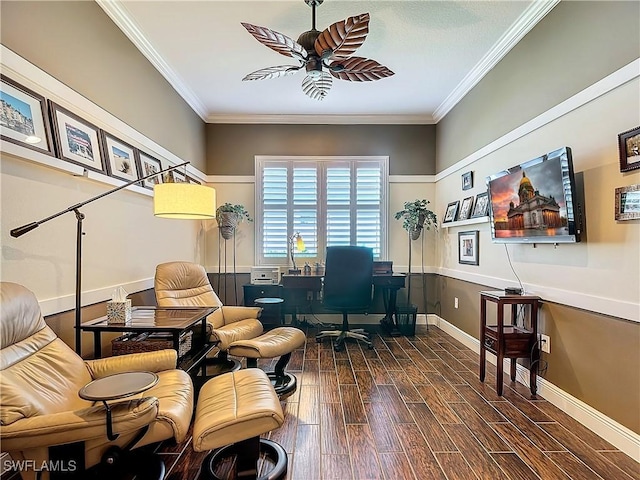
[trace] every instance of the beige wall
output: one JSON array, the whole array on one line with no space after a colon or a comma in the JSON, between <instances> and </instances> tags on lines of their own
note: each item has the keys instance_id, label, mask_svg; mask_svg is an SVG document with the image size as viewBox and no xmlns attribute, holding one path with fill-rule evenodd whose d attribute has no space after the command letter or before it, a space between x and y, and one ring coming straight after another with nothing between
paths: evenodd
<instances>
[{"instance_id":1,"label":"beige wall","mask_svg":"<svg viewBox=\"0 0 640 480\"><path fill-rule=\"evenodd\" d=\"M200 170L205 171L205 158L204 123L117 27L94 1L1 1L1 7L0 39L1 43L123 121L141 133Z\"/></svg>"},{"instance_id":2,"label":"beige wall","mask_svg":"<svg viewBox=\"0 0 640 480\"><path fill-rule=\"evenodd\" d=\"M94 2L1 2L1 43L30 63L49 73L45 86L33 85L34 79L27 85L50 99L47 88L64 93L61 99L72 110L76 101L78 115L90 103L104 122L97 124L116 136L118 132L107 128L120 123L111 120L113 115L150 140L145 145L151 152L168 150L204 170L204 124ZM0 153L0 208L1 280L20 283L34 291L46 314L74 308L76 221L74 213L67 213L16 239L8 235L11 229L46 217L111 189L115 184L73 176L68 172L39 164L40 155L24 149L16 154ZM129 285L136 289L149 288L157 262L180 259L203 262L204 248L204 232L199 222L162 219L153 217L152 197L126 189L80 209L85 216L83 232L82 279L83 305L107 299L116 286ZM73 346L72 318L57 323L57 331ZM84 318L92 318L92 311L84 311Z\"/></svg>"},{"instance_id":3,"label":"beige wall","mask_svg":"<svg viewBox=\"0 0 640 480\"><path fill-rule=\"evenodd\" d=\"M563 1L558 4L497 66L437 124L437 172L442 171L493 140L552 107L638 57L640 46L640 30L637 25L640 14L640 3L636 1Z\"/></svg>"},{"instance_id":4,"label":"beige wall","mask_svg":"<svg viewBox=\"0 0 640 480\"><path fill-rule=\"evenodd\" d=\"M435 125L316 125L208 124L207 129L207 161L208 173L214 175L254 175L254 155L279 155L360 156L364 155L379 156L389 156L389 175L435 175Z\"/></svg>"},{"instance_id":5,"label":"beige wall","mask_svg":"<svg viewBox=\"0 0 640 480\"><path fill-rule=\"evenodd\" d=\"M542 353L541 357L547 368L542 377L557 386L635 432L640 432L640 377L638 373L638 353L640 349L640 338L638 324L553 303L543 301L539 323L540 331L550 336L551 354ZM437 286L441 303L440 316L475 338L479 338L479 291L493 289L494 285L481 285L441 276ZM487 321L495 324L495 307L489 301ZM459 309L454 308L454 298L459 300ZM527 366L528 362L519 361ZM509 315L505 308L505 316Z\"/></svg>"},{"instance_id":6,"label":"beige wall","mask_svg":"<svg viewBox=\"0 0 640 480\"><path fill-rule=\"evenodd\" d=\"M486 147L539 114L547 115L552 108L640 57L640 40L636 21L640 13L639 2L562 2L509 53L437 127L437 166L439 173L468 156L477 160L438 180L435 199L440 212L449 202L486 191L485 177L566 145L572 148L575 173L585 184L586 241L576 244L508 245L492 243L488 222L440 230L436 254L442 274L440 281L441 318L477 339L479 335L479 291L519 284L508 260L529 293L539 295L544 301L540 324L542 332L550 335L551 353L543 358L549 363L545 379L633 431L640 432L640 395L639 372L640 325L638 319L640 268L640 221L615 222L614 215L614 188L640 183L640 171L621 174L616 135L640 124L640 80L636 77L623 83L550 121L495 149ZM479 230L480 266L458 264L458 233L469 230ZM476 181L473 190L463 192L460 187L460 173L473 170ZM459 301L459 309L454 308L455 296Z\"/></svg>"}]
</instances>

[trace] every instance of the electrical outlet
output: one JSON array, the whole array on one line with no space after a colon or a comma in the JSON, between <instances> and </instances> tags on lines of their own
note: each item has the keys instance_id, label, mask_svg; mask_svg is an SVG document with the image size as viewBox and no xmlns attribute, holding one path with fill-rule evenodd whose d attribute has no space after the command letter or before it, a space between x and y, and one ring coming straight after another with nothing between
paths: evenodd
<instances>
[{"instance_id":1,"label":"electrical outlet","mask_svg":"<svg viewBox=\"0 0 640 480\"><path fill-rule=\"evenodd\" d=\"M541 351L549 354L550 352L550 338L548 335L540 334L540 349Z\"/></svg>"},{"instance_id":2,"label":"electrical outlet","mask_svg":"<svg viewBox=\"0 0 640 480\"><path fill-rule=\"evenodd\" d=\"M307 291L307 301L312 301L313 299L313 291Z\"/></svg>"},{"instance_id":3,"label":"electrical outlet","mask_svg":"<svg viewBox=\"0 0 640 480\"><path fill-rule=\"evenodd\" d=\"M454 297L454 308L457 309L459 308L459 301L458 297Z\"/></svg>"}]
</instances>

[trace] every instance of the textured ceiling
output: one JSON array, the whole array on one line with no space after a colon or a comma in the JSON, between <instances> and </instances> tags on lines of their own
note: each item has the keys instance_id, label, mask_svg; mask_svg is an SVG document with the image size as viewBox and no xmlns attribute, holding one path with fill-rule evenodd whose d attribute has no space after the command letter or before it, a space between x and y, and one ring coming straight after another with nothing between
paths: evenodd
<instances>
[{"instance_id":1,"label":"textured ceiling","mask_svg":"<svg viewBox=\"0 0 640 480\"><path fill-rule=\"evenodd\" d=\"M247 82L240 81L246 74L265 67L296 63L293 59L281 55L257 42L239 23L244 22L266 27L294 38L311 27L311 8L302 0L266 1L97 1L101 6L202 118L211 122L292 121L316 121L321 118L328 123L346 121L410 123L428 123L438 120L556 4L558 0L530 1L351 1L327 0L317 8L316 28L321 30L348 17L368 12L371 17L367 39L354 55L373 59L395 71L395 76L372 82L352 82L335 79L327 97L321 101L311 99L302 92L303 71L281 78Z\"/></svg>"}]
</instances>

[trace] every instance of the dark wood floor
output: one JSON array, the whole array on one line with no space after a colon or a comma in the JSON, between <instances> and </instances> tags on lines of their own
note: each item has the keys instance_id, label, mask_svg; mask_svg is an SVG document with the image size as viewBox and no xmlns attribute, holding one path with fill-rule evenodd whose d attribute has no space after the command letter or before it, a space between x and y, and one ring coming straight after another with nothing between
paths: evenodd
<instances>
[{"instance_id":1,"label":"dark wood floor","mask_svg":"<svg viewBox=\"0 0 640 480\"><path fill-rule=\"evenodd\" d=\"M419 326L414 338L374 335L374 351L350 342L344 352L334 352L328 339L321 344L314 342L315 330L309 328L306 346L294 352L288 369L298 377L298 391L283 403L286 419L282 427L268 435L284 447L289 455L288 480L333 479L337 480L514 479L640 479L640 465L545 400L531 397L528 389L505 378L504 397L495 394L495 368L489 367L486 385L478 381L479 356L436 327ZM184 443L160 445L159 451L167 465L167 480L194 480L205 454L192 451L190 435ZM269 369L275 361L266 361L259 367Z\"/></svg>"}]
</instances>

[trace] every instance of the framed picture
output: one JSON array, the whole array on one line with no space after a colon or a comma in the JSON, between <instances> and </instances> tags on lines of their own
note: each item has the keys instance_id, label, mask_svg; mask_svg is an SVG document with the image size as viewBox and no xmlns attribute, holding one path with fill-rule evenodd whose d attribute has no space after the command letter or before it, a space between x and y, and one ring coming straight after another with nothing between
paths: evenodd
<instances>
[{"instance_id":1,"label":"framed picture","mask_svg":"<svg viewBox=\"0 0 640 480\"><path fill-rule=\"evenodd\" d=\"M474 231L458 232L459 247L459 264L479 265L479 231Z\"/></svg>"},{"instance_id":2,"label":"framed picture","mask_svg":"<svg viewBox=\"0 0 640 480\"><path fill-rule=\"evenodd\" d=\"M469 218L470 218L473 202L474 197L472 196L464 199L461 204L460 210L458 216L458 220L465 220Z\"/></svg>"},{"instance_id":3,"label":"framed picture","mask_svg":"<svg viewBox=\"0 0 640 480\"><path fill-rule=\"evenodd\" d=\"M186 174L183 172L176 170L174 170L170 172L169 173L173 174L172 178L173 178L172 182L179 183L188 183Z\"/></svg>"},{"instance_id":4,"label":"framed picture","mask_svg":"<svg viewBox=\"0 0 640 480\"><path fill-rule=\"evenodd\" d=\"M161 161L141 151L138 151L139 168L140 178L143 178L147 176L162 171L162 166ZM146 188L153 189L154 185L162 182L161 175L158 175L145 180L141 184Z\"/></svg>"},{"instance_id":5,"label":"framed picture","mask_svg":"<svg viewBox=\"0 0 640 480\"><path fill-rule=\"evenodd\" d=\"M488 199L488 192L484 192L477 195L475 201L475 205L471 214L471 218L476 218L486 216L488 215L489 200Z\"/></svg>"},{"instance_id":6,"label":"framed picture","mask_svg":"<svg viewBox=\"0 0 640 480\"><path fill-rule=\"evenodd\" d=\"M472 188L473 186L473 173L474 172L470 171L463 174L462 175L462 190L468 190Z\"/></svg>"},{"instance_id":7,"label":"framed picture","mask_svg":"<svg viewBox=\"0 0 640 480\"><path fill-rule=\"evenodd\" d=\"M60 106L50 101L50 106L52 117L53 131L57 147L57 154L59 158L101 173L106 173L103 159L99 128L84 120Z\"/></svg>"},{"instance_id":8,"label":"framed picture","mask_svg":"<svg viewBox=\"0 0 640 480\"><path fill-rule=\"evenodd\" d=\"M196 179L195 178L188 175L186 177L188 183L197 184L202 184L202 182Z\"/></svg>"},{"instance_id":9,"label":"framed picture","mask_svg":"<svg viewBox=\"0 0 640 480\"><path fill-rule=\"evenodd\" d=\"M122 141L103 131L103 141L106 159L107 169L110 176L127 181L135 180L141 177L138 171L136 156L136 151L133 147Z\"/></svg>"},{"instance_id":10,"label":"framed picture","mask_svg":"<svg viewBox=\"0 0 640 480\"><path fill-rule=\"evenodd\" d=\"M50 127L46 101L44 97L17 83L3 75L0 75L0 137L4 140L49 155L54 155L54 150Z\"/></svg>"},{"instance_id":11,"label":"framed picture","mask_svg":"<svg viewBox=\"0 0 640 480\"><path fill-rule=\"evenodd\" d=\"M623 172L629 171L640 168L640 127L635 128L618 135L620 162L620 171Z\"/></svg>"},{"instance_id":12,"label":"framed picture","mask_svg":"<svg viewBox=\"0 0 640 480\"><path fill-rule=\"evenodd\" d=\"M640 219L640 184L631 185L631 186L615 188L615 220L618 221Z\"/></svg>"},{"instance_id":13,"label":"framed picture","mask_svg":"<svg viewBox=\"0 0 640 480\"><path fill-rule=\"evenodd\" d=\"M456 218L456 216L460 202L458 201L454 201L456 202L449 203L446 210L443 221L443 223L453 222Z\"/></svg>"}]
</instances>

